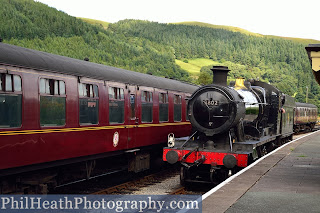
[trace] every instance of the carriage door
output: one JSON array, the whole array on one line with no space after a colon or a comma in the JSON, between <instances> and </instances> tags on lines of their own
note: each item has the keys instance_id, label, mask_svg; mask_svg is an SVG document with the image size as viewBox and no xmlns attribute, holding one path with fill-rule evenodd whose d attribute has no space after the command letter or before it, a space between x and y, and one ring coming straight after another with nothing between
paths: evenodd
<instances>
[{"instance_id":1,"label":"carriage door","mask_svg":"<svg viewBox=\"0 0 320 213\"><path fill-rule=\"evenodd\" d=\"M128 120L129 118L128 125L128 147L129 149L135 146L136 142L136 135L137 127L139 122L138 118L137 101L137 91L135 86L128 86L129 104L129 113Z\"/></svg>"}]
</instances>

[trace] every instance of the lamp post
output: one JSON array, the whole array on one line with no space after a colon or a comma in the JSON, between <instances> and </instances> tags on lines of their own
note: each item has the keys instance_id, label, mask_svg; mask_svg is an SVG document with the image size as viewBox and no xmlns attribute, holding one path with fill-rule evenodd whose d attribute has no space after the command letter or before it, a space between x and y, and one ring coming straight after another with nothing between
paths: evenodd
<instances>
[{"instance_id":1,"label":"lamp post","mask_svg":"<svg viewBox=\"0 0 320 213\"><path fill-rule=\"evenodd\" d=\"M309 59L312 67L312 70L316 80L317 80L318 84L320 84L320 44L310 44L305 48L308 54Z\"/></svg>"}]
</instances>

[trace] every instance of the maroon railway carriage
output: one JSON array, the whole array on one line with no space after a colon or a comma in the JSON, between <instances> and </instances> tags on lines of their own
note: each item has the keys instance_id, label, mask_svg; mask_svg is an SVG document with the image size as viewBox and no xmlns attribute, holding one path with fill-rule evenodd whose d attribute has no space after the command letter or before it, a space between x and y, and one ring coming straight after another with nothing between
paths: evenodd
<instances>
[{"instance_id":1,"label":"maroon railway carriage","mask_svg":"<svg viewBox=\"0 0 320 213\"><path fill-rule=\"evenodd\" d=\"M22 192L26 193L31 192L41 193L47 191L47 187L51 187L68 182L75 178L89 178L94 175L101 175L100 168L106 167L112 172L111 166L122 162L125 168L135 172L141 171L149 168L152 158L152 148L166 144L168 133L172 133L177 137L188 136L192 127L186 117L186 98L198 87L174 80L144 74L51 54L6 44L0 42L0 167L1 193ZM78 175L65 176L70 170L75 170ZM111 156L115 156L104 161L98 165L98 159L104 159Z\"/></svg>"}]
</instances>

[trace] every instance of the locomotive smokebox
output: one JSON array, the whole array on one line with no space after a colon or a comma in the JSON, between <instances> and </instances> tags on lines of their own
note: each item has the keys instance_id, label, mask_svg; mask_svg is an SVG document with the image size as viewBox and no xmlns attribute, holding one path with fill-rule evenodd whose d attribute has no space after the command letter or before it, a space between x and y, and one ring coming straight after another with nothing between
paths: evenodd
<instances>
[{"instance_id":1,"label":"locomotive smokebox","mask_svg":"<svg viewBox=\"0 0 320 213\"><path fill-rule=\"evenodd\" d=\"M223 86L227 86L227 76L229 71L231 71L227 68L229 67L223 66L212 66L214 67L210 70L213 72L213 84L215 84Z\"/></svg>"},{"instance_id":2,"label":"locomotive smokebox","mask_svg":"<svg viewBox=\"0 0 320 213\"><path fill-rule=\"evenodd\" d=\"M194 92L188 102L188 114L193 128L203 133L207 136L211 136L224 133L228 133L228 131L239 123L245 116L245 104L242 98L237 91L232 88L227 86L227 75L229 71L228 67L222 66L214 66L211 70L213 71L214 77L213 84L201 87Z\"/></svg>"}]
</instances>

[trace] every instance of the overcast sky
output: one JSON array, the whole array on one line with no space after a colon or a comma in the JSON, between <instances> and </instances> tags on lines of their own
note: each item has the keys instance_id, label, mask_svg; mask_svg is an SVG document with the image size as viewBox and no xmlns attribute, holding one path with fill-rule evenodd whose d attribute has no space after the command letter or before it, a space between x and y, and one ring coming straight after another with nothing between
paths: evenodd
<instances>
[{"instance_id":1,"label":"overcast sky","mask_svg":"<svg viewBox=\"0 0 320 213\"><path fill-rule=\"evenodd\" d=\"M320 40L320 10L320 0L258 0L89 0L37 0L73 16L95 19L113 23L125 19L136 19L154 21L162 23L169 23L187 21L196 21L220 25L225 25L243 28L252 32L268 35L274 35L291 37L306 38Z\"/></svg>"}]
</instances>

